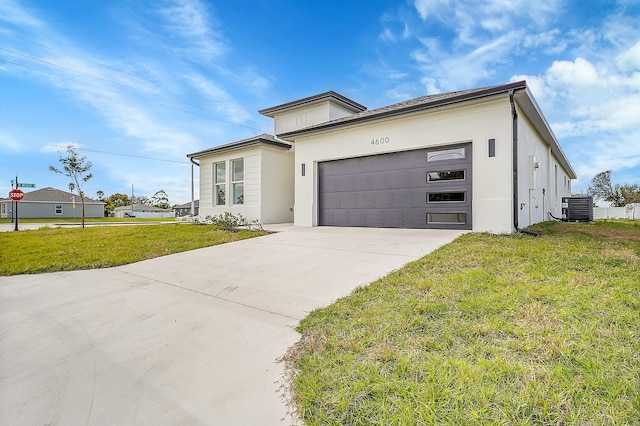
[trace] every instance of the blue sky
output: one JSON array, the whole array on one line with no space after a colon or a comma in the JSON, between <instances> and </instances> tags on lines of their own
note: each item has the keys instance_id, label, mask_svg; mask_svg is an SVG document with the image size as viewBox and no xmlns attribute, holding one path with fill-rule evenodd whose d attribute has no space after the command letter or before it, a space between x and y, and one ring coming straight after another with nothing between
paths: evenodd
<instances>
[{"instance_id":1,"label":"blue sky","mask_svg":"<svg viewBox=\"0 0 640 426\"><path fill-rule=\"evenodd\" d=\"M92 162L94 178L85 184L85 192L94 198L96 191L131 193L148 196L165 189L172 204L190 201L191 168L185 154L274 130L271 121L256 111L333 89L371 109L428 94L495 85L525 79L580 178L572 184L574 191L584 191L595 173L612 168L614 182L640 184L640 3L636 0L604 1L541 1L522 0L304 1L124 0L71 2L64 0L1 0L0 5L0 194L7 194L16 173L22 182L67 189L68 178L48 172L48 165L58 165L59 154L71 143Z\"/></svg>"}]
</instances>

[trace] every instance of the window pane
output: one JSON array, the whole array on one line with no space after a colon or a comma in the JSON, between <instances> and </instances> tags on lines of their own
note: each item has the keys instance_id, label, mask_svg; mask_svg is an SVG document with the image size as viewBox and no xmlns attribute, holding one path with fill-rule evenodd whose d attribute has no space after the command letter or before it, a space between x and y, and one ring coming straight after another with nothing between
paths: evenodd
<instances>
[{"instance_id":1,"label":"window pane","mask_svg":"<svg viewBox=\"0 0 640 426\"><path fill-rule=\"evenodd\" d=\"M232 181L236 182L245 180L244 179L244 174L243 159L238 159L240 160L233 160L232 165L233 174Z\"/></svg>"},{"instance_id":2,"label":"window pane","mask_svg":"<svg viewBox=\"0 0 640 426\"><path fill-rule=\"evenodd\" d=\"M461 148L457 148L445 150L433 151L427 152L427 162L439 161L457 159L465 159L465 148L463 147Z\"/></svg>"},{"instance_id":3,"label":"window pane","mask_svg":"<svg viewBox=\"0 0 640 426\"><path fill-rule=\"evenodd\" d=\"M427 223L452 224L466 224L466 213L427 213Z\"/></svg>"},{"instance_id":4,"label":"window pane","mask_svg":"<svg viewBox=\"0 0 640 426\"><path fill-rule=\"evenodd\" d=\"M226 169L225 164L226 163L222 162L220 163L216 163L215 166L215 183L225 183L226 179Z\"/></svg>"},{"instance_id":5,"label":"window pane","mask_svg":"<svg viewBox=\"0 0 640 426\"><path fill-rule=\"evenodd\" d=\"M447 181L452 180L465 180L465 170L455 170L453 171L449 171L431 172L427 173L427 182Z\"/></svg>"},{"instance_id":6,"label":"window pane","mask_svg":"<svg viewBox=\"0 0 640 426\"><path fill-rule=\"evenodd\" d=\"M465 192L448 192L446 193L428 193L428 201L426 201L430 203L447 202L465 202Z\"/></svg>"},{"instance_id":7,"label":"window pane","mask_svg":"<svg viewBox=\"0 0 640 426\"><path fill-rule=\"evenodd\" d=\"M226 196L225 185L216 185L216 205L225 205L226 203Z\"/></svg>"},{"instance_id":8,"label":"window pane","mask_svg":"<svg viewBox=\"0 0 640 426\"><path fill-rule=\"evenodd\" d=\"M244 204L244 188L243 184L239 183L241 184L235 184L233 185L234 195L234 204Z\"/></svg>"}]
</instances>

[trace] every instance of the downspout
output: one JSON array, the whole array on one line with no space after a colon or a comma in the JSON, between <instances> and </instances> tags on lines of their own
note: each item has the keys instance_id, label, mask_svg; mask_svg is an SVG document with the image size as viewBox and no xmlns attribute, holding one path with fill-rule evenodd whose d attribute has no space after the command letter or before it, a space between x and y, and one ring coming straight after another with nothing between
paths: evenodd
<instances>
[{"instance_id":1,"label":"downspout","mask_svg":"<svg viewBox=\"0 0 640 426\"><path fill-rule=\"evenodd\" d=\"M538 236L537 233L519 228L519 222L518 218L519 214L518 171L518 121L517 123L518 116L516 106L514 100L514 91L512 88L509 92L509 101L511 106L512 120L512 130L513 176L513 223L514 229L518 232L529 235Z\"/></svg>"},{"instance_id":2,"label":"downspout","mask_svg":"<svg viewBox=\"0 0 640 426\"><path fill-rule=\"evenodd\" d=\"M192 162L191 171L191 209L190 211L192 216L195 216L195 210L194 191L194 165L199 167L201 165L192 158L194 157L189 157L191 164Z\"/></svg>"}]
</instances>

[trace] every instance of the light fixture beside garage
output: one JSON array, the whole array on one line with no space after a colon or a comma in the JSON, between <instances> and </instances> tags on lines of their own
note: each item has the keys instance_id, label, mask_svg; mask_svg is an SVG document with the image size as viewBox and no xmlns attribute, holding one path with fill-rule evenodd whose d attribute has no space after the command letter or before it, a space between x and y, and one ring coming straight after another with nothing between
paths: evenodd
<instances>
[{"instance_id":1,"label":"light fixture beside garage","mask_svg":"<svg viewBox=\"0 0 640 426\"><path fill-rule=\"evenodd\" d=\"M306 163L302 163L301 166L301 176L305 176L306 172Z\"/></svg>"},{"instance_id":2,"label":"light fixture beside garage","mask_svg":"<svg viewBox=\"0 0 640 426\"><path fill-rule=\"evenodd\" d=\"M495 139L493 138L489 139L488 140L488 156L491 157L495 157Z\"/></svg>"}]
</instances>

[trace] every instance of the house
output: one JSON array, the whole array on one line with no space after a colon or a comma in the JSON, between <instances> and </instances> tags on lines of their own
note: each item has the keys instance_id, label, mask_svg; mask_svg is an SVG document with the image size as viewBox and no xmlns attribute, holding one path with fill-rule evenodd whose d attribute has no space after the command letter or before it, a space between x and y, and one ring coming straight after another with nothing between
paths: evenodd
<instances>
[{"instance_id":1,"label":"house","mask_svg":"<svg viewBox=\"0 0 640 426\"><path fill-rule=\"evenodd\" d=\"M229 211L268 223L293 221L296 226L339 226L452 229L508 233L548 219L550 214L560 218L562 197L571 195L571 181L576 175L524 80L503 85L426 96L372 110L332 91L261 110L261 114L273 118L275 136L262 135L187 155L193 163L200 165L200 215Z\"/></svg>"},{"instance_id":2,"label":"house","mask_svg":"<svg viewBox=\"0 0 640 426\"><path fill-rule=\"evenodd\" d=\"M174 209L176 217L180 217L187 216L192 214L192 203L188 202L181 205L175 206ZM197 216L199 215L199 200L194 200L193 205L194 215Z\"/></svg>"},{"instance_id":3,"label":"house","mask_svg":"<svg viewBox=\"0 0 640 426\"><path fill-rule=\"evenodd\" d=\"M29 192L25 192L22 200L18 202L18 218L81 218L82 214L82 206L80 196L69 192L63 191L50 187L36 190ZM99 218L104 217L104 209L106 203L86 197L84 198L85 210L85 218ZM9 198L4 198L0 200L0 217L7 218L13 217L13 211L15 203Z\"/></svg>"},{"instance_id":4,"label":"house","mask_svg":"<svg viewBox=\"0 0 640 426\"><path fill-rule=\"evenodd\" d=\"M121 218L125 218L129 217L134 218L172 218L176 216L172 209L164 209L143 204L135 204L132 205L116 207L113 211L114 217Z\"/></svg>"}]
</instances>

